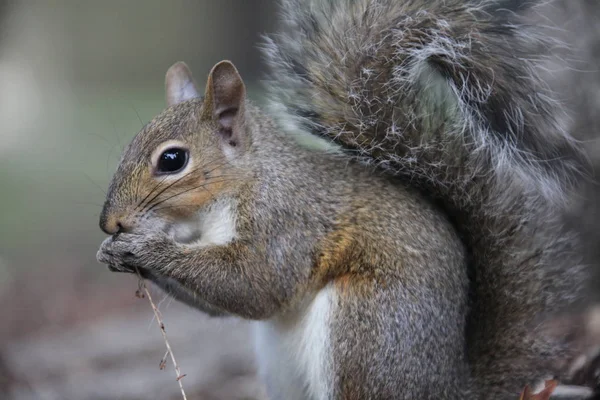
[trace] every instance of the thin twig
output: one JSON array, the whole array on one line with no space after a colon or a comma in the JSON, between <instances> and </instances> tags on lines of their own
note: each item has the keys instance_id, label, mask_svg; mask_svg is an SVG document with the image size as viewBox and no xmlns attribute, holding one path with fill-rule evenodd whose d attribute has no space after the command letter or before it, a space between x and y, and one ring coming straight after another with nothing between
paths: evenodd
<instances>
[{"instance_id":1,"label":"thin twig","mask_svg":"<svg viewBox=\"0 0 600 400\"><path fill-rule=\"evenodd\" d=\"M168 341L166 333L165 326L160 316L160 312L153 301L150 293L138 269L136 267L136 272L140 280L139 283L139 288L135 295L138 297L144 297L139 295L140 289L144 292L147 297L152 308L156 319L160 329L167 349L167 353L171 355L170 356L174 366L177 375L176 379L179 385L182 396L184 400L188 400L187 399L181 380L187 375L181 373L181 371L177 363L173 352ZM166 363L166 354L161 362L161 366ZM164 359L165 363L162 363Z\"/></svg>"},{"instance_id":2,"label":"thin twig","mask_svg":"<svg viewBox=\"0 0 600 400\"><path fill-rule=\"evenodd\" d=\"M167 350L164 355L159 364L159 368L160 370L164 370L166 366L167 360L168 355L169 357L169 351Z\"/></svg>"}]
</instances>

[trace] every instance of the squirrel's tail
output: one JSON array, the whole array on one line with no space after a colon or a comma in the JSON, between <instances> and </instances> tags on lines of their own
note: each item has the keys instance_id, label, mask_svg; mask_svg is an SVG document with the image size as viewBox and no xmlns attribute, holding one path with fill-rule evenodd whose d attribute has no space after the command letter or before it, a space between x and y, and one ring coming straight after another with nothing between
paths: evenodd
<instances>
[{"instance_id":1,"label":"squirrel's tail","mask_svg":"<svg viewBox=\"0 0 600 400\"><path fill-rule=\"evenodd\" d=\"M520 20L517 12L536 2L512 0L283 0L283 26L279 33L266 39L265 50L270 67L269 95L273 114L287 131L307 131L326 137L363 160L404 177L443 203L461 233L471 256L471 308L467 335L468 355L479 383L498 391L487 394L513 393L529 377L558 374L556 360L570 356L568 347L545 336L532 325L532 319L580 301L587 273L582 263L578 239L574 233L564 231L559 216L565 200L585 168L585 158L577 142L561 127L560 109L535 71L543 65L543 52L548 50L548 42Z\"/></svg>"},{"instance_id":2,"label":"squirrel's tail","mask_svg":"<svg viewBox=\"0 0 600 400\"><path fill-rule=\"evenodd\" d=\"M539 48L547 43L532 30L522 25L515 11L535 2L519 0L403 0L283 0L283 26L279 33L266 39L265 52L271 68L269 93L275 116L288 129L310 131L329 138L368 161L415 178L446 200L449 190L461 188L454 206L461 209L470 198L462 193L463 185L474 179L487 181L486 185L505 203L508 193L537 192L544 200L561 201L582 167L580 150L571 137L564 132L557 117L557 108L535 71L541 65Z\"/></svg>"}]
</instances>

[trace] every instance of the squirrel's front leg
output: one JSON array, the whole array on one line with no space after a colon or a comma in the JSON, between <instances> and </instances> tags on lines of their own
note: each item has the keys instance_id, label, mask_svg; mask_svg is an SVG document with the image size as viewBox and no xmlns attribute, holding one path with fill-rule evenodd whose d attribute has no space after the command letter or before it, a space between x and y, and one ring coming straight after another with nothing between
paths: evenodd
<instances>
[{"instance_id":1,"label":"squirrel's front leg","mask_svg":"<svg viewBox=\"0 0 600 400\"><path fill-rule=\"evenodd\" d=\"M142 275L164 287L167 282L173 290L178 284L187 297L191 297L222 311L247 318L256 319L269 318L291 295L290 288L268 265L264 252L238 241L222 245L199 246L178 243L173 238L162 232L143 232L139 233L123 233L105 240L98 253L98 260L110 266L114 270L134 273L137 268Z\"/></svg>"}]
</instances>

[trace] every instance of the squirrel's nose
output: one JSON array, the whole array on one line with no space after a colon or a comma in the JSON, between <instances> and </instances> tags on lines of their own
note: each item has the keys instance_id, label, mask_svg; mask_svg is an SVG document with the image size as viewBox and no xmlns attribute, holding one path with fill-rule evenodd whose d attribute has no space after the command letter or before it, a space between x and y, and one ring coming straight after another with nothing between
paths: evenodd
<instances>
[{"instance_id":1,"label":"squirrel's nose","mask_svg":"<svg viewBox=\"0 0 600 400\"><path fill-rule=\"evenodd\" d=\"M104 204L99 221L99 225L102 231L109 235L114 235L123 232L127 232L131 230L133 222L127 211L120 207L115 207L108 201Z\"/></svg>"},{"instance_id":2,"label":"squirrel's nose","mask_svg":"<svg viewBox=\"0 0 600 400\"><path fill-rule=\"evenodd\" d=\"M112 235L127 231L129 226L125 223L125 219L119 216L114 215L108 216L103 215L100 219L100 229L107 234Z\"/></svg>"}]
</instances>

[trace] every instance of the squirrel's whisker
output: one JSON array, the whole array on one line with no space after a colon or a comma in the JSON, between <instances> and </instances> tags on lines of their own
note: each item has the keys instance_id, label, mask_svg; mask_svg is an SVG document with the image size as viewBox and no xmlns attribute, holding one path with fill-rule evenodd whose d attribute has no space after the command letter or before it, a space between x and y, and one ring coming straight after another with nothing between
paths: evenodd
<instances>
[{"instance_id":1,"label":"squirrel's whisker","mask_svg":"<svg viewBox=\"0 0 600 400\"><path fill-rule=\"evenodd\" d=\"M144 208L161 194L167 189L187 177L201 169L208 164L205 162L190 171L181 177L172 182L164 189L156 195L146 202L146 201L154 192L154 191L160 187L168 177L166 174L152 189L144 198L143 200L139 202L137 208L139 207ZM208 172L210 173L215 169L221 167L218 163L217 166L212 170ZM147 204L142 205L145 201ZM210 163L210 160L207 162Z\"/></svg>"},{"instance_id":2,"label":"squirrel's whisker","mask_svg":"<svg viewBox=\"0 0 600 400\"><path fill-rule=\"evenodd\" d=\"M146 205L142 206L142 205L154 192L157 188L159 188L162 183L167 179L167 176L164 176L157 184L153 186L151 190L148 193L136 206L134 210L138 212L138 208L144 208L145 206ZM152 200L153 199L149 200L152 201Z\"/></svg>"},{"instance_id":3,"label":"squirrel's whisker","mask_svg":"<svg viewBox=\"0 0 600 400\"><path fill-rule=\"evenodd\" d=\"M212 180L201 185L189 188L180 192L170 196L151 205L142 212L149 212L159 205L169 200L181 195L191 192L191 191L201 189L209 191L212 196L214 194L208 190L205 186L209 184L222 183L235 181L237 179L224 179L220 180Z\"/></svg>"},{"instance_id":4,"label":"squirrel's whisker","mask_svg":"<svg viewBox=\"0 0 600 400\"><path fill-rule=\"evenodd\" d=\"M163 183L166 178L166 176L156 185L153 188L149 194L136 206L135 210L142 210L145 208L157 198L167 190L184 179L188 177L195 177L194 174L196 172L211 164L211 160L208 160L172 182L160 191L147 201L146 200L150 195L155 190ZM220 168L221 168L230 162L224 158L226 157L220 157L215 159L216 165L210 169L206 171L206 174L209 174ZM141 204L145 202L145 204Z\"/></svg>"}]
</instances>

